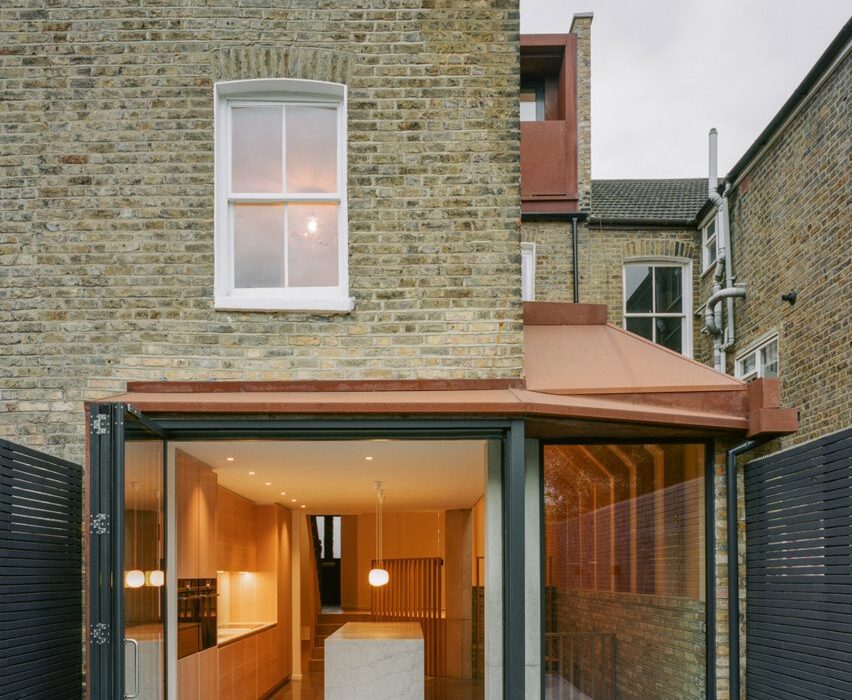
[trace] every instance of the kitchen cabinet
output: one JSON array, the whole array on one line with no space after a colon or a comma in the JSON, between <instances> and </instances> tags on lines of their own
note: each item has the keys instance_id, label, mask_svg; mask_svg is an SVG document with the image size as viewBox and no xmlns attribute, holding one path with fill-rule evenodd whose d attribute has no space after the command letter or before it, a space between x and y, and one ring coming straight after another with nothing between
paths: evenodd
<instances>
[{"instance_id":1,"label":"kitchen cabinet","mask_svg":"<svg viewBox=\"0 0 852 700\"><path fill-rule=\"evenodd\" d=\"M214 647L195 654L191 655L178 660L178 700L214 700L219 696L218 648Z\"/></svg>"},{"instance_id":2,"label":"kitchen cabinet","mask_svg":"<svg viewBox=\"0 0 852 700\"><path fill-rule=\"evenodd\" d=\"M277 625L257 635L256 651L257 655L257 697L263 697L281 682L284 678L284 651L281 627Z\"/></svg>"},{"instance_id":3,"label":"kitchen cabinet","mask_svg":"<svg viewBox=\"0 0 852 700\"><path fill-rule=\"evenodd\" d=\"M217 477L208 465L177 449L175 482L176 486L177 526L177 579L215 579L217 573L216 550L216 515L218 495Z\"/></svg>"},{"instance_id":4,"label":"kitchen cabinet","mask_svg":"<svg viewBox=\"0 0 852 700\"><path fill-rule=\"evenodd\" d=\"M254 504L249 500L219 486L216 511L216 557L218 569L228 571L255 571L257 567L255 531Z\"/></svg>"},{"instance_id":5,"label":"kitchen cabinet","mask_svg":"<svg viewBox=\"0 0 852 700\"><path fill-rule=\"evenodd\" d=\"M219 700L257 700L257 655L256 651L257 635L252 635L220 647L218 660Z\"/></svg>"}]
</instances>

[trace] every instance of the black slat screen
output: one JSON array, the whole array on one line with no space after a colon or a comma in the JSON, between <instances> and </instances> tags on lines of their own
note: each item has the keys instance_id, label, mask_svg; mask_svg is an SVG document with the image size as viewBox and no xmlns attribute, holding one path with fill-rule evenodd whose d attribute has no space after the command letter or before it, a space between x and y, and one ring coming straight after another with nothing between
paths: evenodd
<instances>
[{"instance_id":1,"label":"black slat screen","mask_svg":"<svg viewBox=\"0 0 852 700\"><path fill-rule=\"evenodd\" d=\"M852 428L748 463L745 470L746 531L746 615L747 697L754 700L812 699L816 700L852 698Z\"/></svg>"},{"instance_id":2,"label":"black slat screen","mask_svg":"<svg viewBox=\"0 0 852 700\"><path fill-rule=\"evenodd\" d=\"M83 634L82 581L82 475L80 466L8 442L0 439L0 698L81 699L83 690L82 663Z\"/></svg>"}]
</instances>

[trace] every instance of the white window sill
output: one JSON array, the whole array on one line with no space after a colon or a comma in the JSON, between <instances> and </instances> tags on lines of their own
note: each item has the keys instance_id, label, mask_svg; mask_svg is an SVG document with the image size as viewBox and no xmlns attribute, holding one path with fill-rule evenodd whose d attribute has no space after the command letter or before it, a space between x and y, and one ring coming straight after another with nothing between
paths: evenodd
<instances>
[{"instance_id":1,"label":"white window sill","mask_svg":"<svg viewBox=\"0 0 852 700\"><path fill-rule=\"evenodd\" d=\"M214 310L223 311L294 312L318 314L344 314L352 312L355 307L355 301L353 297L331 298L310 298L250 297L215 296Z\"/></svg>"}]
</instances>

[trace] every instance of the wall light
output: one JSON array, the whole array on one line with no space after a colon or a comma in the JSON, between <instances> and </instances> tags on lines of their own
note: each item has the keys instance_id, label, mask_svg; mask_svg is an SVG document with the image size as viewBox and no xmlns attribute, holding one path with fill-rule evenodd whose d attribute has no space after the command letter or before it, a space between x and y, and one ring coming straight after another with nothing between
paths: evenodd
<instances>
[{"instance_id":1,"label":"wall light","mask_svg":"<svg viewBox=\"0 0 852 700\"><path fill-rule=\"evenodd\" d=\"M125 572L125 587L130 588L141 588L145 583L145 573L141 570L136 569Z\"/></svg>"},{"instance_id":2,"label":"wall light","mask_svg":"<svg viewBox=\"0 0 852 700\"><path fill-rule=\"evenodd\" d=\"M164 584L164 572L161 570L153 570L151 571L145 572L145 582L147 586L156 587L162 587Z\"/></svg>"}]
</instances>

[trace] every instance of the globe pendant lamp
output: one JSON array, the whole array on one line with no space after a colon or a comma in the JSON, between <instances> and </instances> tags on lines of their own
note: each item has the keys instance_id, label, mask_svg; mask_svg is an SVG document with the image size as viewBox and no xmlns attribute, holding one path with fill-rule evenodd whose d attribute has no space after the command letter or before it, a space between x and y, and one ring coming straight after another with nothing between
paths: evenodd
<instances>
[{"instance_id":1,"label":"globe pendant lamp","mask_svg":"<svg viewBox=\"0 0 852 700\"><path fill-rule=\"evenodd\" d=\"M382 533L382 510L384 497L380 481L375 481L376 499L376 560L374 568L371 569L368 575L369 584L374 587L380 587L386 585L389 581L389 574L387 570L383 568L383 564L381 555Z\"/></svg>"},{"instance_id":2,"label":"globe pendant lamp","mask_svg":"<svg viewBox=\"0 0 852 700\"><path fill-rule=\"evenodd\" d=\"M133 558L134 565L137 563L137 541L139 536L138 529L138 499L139 483L133 480L131 487L134 494L135 505L134 512ZM126 572L124 582L126 588L141 588L145 583L146 578L144 571L137 569L133 569Z\"/></svg>"}]
</instances>

